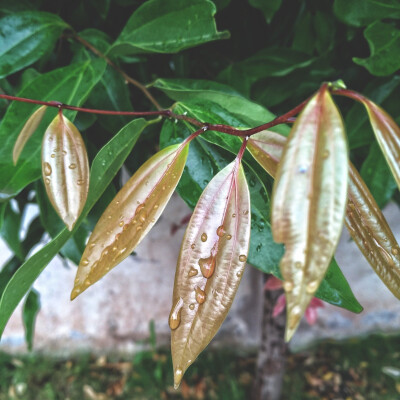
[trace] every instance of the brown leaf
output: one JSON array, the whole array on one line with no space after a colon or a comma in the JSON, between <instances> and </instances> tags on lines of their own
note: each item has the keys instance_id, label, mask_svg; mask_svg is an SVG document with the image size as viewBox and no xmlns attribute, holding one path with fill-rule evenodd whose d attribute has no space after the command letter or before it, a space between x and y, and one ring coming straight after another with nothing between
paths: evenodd
<instances>
[{"instance_id":1,"label":"brown leaf","mask_svg":"<svg viewBox=\"0 0 400 400\"><path fill-rule=\"evenodd\" d=\"M250 201L248 188L242 167L237 159L216 175L206 187L197 204L186 231L183 241L177 265L173 296L173 304L169 321L172 332L171 340L175 387L178 387L184 373L215 335L226 316L234 298L243 273L248 252L250 235Z\"/></svg>"},{"instance_id":2,"label":"brown leaf","mask_svg":"<svg viewBox=\"0 0 400 400\"><path fill-rule=\"evenodd\" d=\"M328 91L323 87L308 103L294 124L283 153L274 184L272 206L272 229L274 240L285 244L285 253L280 264L280 269L285 281L283 285L286 293L287 309L286 341L291 339L308 305L324 276L337 245L341 230L345 211L348 171L347 146L342 119Z\"/></svg>"},{"instance_id":3,"label":"brown leaf","mask_svg":"<svg viewBox=\"0 0 400 400\"><path fill-rule=\"evenodd\" d=\"M14 146L13 153L13 161L14 165L16 165L19 157L25 145L29 139L38 127L45 113L47 106L42 106L36 110L29 118L23 127L18 137Z\"/></svg>"},{"instance_id":4,"label":"brown leaf","mask_svg":"<svg viewBox=\"0 0 400 400\"><path fill-rule=\"evenodd\" d=\"M186 160L188 152L188 145L177 144L166 148L157 153L141 166L122 188L104 212L94 229L85 249L77 271L74 287L71 294L71 299L73 299L101 278L130 254L153 226L160 216L180 179Z\"/></svg>"},{"instance_id":5,"label":"brown leaf","mask_svg":"<svg viewBox=\"0 0 400 400\"><path fill-rule=\"evenodd\" d=\"M49 125L44 135L42 147L42 174L47 194L54 208L69 230L72 230L85 204L87 197L89 185L89 167L87 154L85 146L81 136L76 127L60 112Z\"/></svg>"}]
</instances>

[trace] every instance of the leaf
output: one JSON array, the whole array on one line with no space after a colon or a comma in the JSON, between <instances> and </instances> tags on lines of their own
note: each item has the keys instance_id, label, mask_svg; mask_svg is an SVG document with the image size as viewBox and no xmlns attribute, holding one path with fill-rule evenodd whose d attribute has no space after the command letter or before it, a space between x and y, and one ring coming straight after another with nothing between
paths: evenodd
<instances>
[{"instance_id":1,"label":"leaf","mask_svg":"<svg viewBox=\"0 0 400 400\"><path fill-rule=\"evenodd\" d=\"M327 90L323 87L309 102L294 124L279 165L274 186L272 205L272 230L275 241L285 244L285 253L281 261L280 270L285 281L283 285L286 293L287 305L286 341L291 339L308 305L324 276L339 239L345 210L348 172L347 167L347 147L342 119Z\"/></svg>"},{"instance_id":2,"label":"leaf","mask_svg":"<svg viewBox=\"0 0 400 400\"><path fill-rule=\"evenodd\" d=\"M271 0L267 1L261 0L249 0L249 4L254 7L261 10L262 11L267 22L268 23L270 23L273 17L280 7L282 2L282 0Z\"/></svg>"},{"instance_id":3,"label":"leaf","mask_svg":"<svg viewBox=\"0 0 400 400\"><path fill-rule=\"evenodd\" d=\"M240 161L236 159L216 175L205 189L198 202L190 221L183 240L176 271L173 296L173 304L169 320L172 331L171 340L175 388L179 386L184 373L215 335L226 316L232 303L243 273L248 252L250 237L250 198L245 176Z\"/></svg>"},{"instance_id":4,"label":"leaf","mask_svg":"<svg viewBox=\"0 0 400 400\"><path fill-rule=\"evenodd\" d=\"M364 182L354 167L350 165L349 173L351 178L349 183L348 194L348 202L345 222L349 232L361 251L376 273L388 288L396 297L400 299L400 248L387 222Z\"/></svg>"},{"instance_id":5,"label":"leaf","mask_svg":"<svg viewBox=\"0 0 400 400\"><path fill-rule=\"evenodd\" d=\"M334 12L342 21L350 25L359 26L364 26L383 18L400 18L400 5L398 0L365 0L361 1L357 0L335 0L334 5Z\"/></svg>"},{"instance_id":6,"label":"leaf","mask_svg":"<svg viewBox=\"0 0 400 400\"><path fill-rule=\"evenodd\" d=\"M26 143L38 127L43 117L45 112L46 112L47 106L42 106L36 110L29 118L23 127L15 143L13 153L13 161L14 165L16 165L19 157Z\"/></svg>"},{"instance_id":7,"label":"leaf","mask_svg":"<svg viewBox=\"0 0 400 400\"><path fill-rule=\"evenodd\" d=\"M193 0L189 2L185 0L150 0L141 5L132 15L126 25L108 53L110 55L122 55L152 52L163 53L174 53L209 41L228 38L230 34L226 31L222 32L217 32L214 17L217 7L209 0Z\"/></svg>"},{"instance_id":8,"label":"leaf","mask_svg":"<svg viewBox=\"0 0 400 400\"><path fill-rule=\"evenodd\" d=\"M20 236L21 224L22 217L21 213L14 210L9 201L6 206L4 216L3 225L0 232L3 239L7 244L10 249L17 257L21 261L25 258L23 252Z\"/></svg>"},{"instance_id":9,"label":"leaf","mask_svg":"<svg viewBox=\"0 0 400 400\"><path fill-rule=\"evenodd\" d=\"M366 182L371 194L381 209L386 205L393 195L397 187L396 183L393 177L378 145L375 141L371 146L368 155L361 168L360 172L364 182Z\"/></svg>"},{"instance_id":10,"label":"leaf","mask_svg":"<svg viewBox=\"0 0 400 400\"><path fill-rule=\"evenodd\" d=\"M42 174L48 196L57 213L71 232L86 202L89 186L89 168L88 157L84 143L79 131L60 111L48 127L43 138L42 151Z\"/></svg>"},{"instance_id":11,"label":"leaf","mask_svg":"<svg viewBox=\"0 0 400 400\"><path fill-rule=\"evenodd\" d=\"M25 338L29 351L31 351L33 346L33 340L35 323L37 315L40 310L40 296L38 292L34 289L32 289L27 296L23 308L23 320L25 331Z\"/></svg>"},{"instance_id":12,"label":"leaf","mask_svg":"<svg viewBox=\"0 0 400 400\"><path fill-rule=\"evenodd\" d=\"M127 182L109 205L99 220L90 237L78 268L74 286L71 295L71 301L89 287L100 279L123 260L131 253L157 221L169 200L181 176L187 157L189 147L185 144L177 144L162 150L149 159Z\"/></svg>"},{"instance_id":13,"label":"leaf","mask_svg":"<svg viewBox=\"0 0 400 400\"><path fill-rule=\"evenodd\" d=\"M136 141L143 129L147 126L148 122L143 119L136 119L127 125L119 132L102 148L93 161L91 171L91 178L88 197L85 207L81 215L74 228L76 230L110 183L131 151ZM47 244L39 251L27 260L10 279L0 299L0 337L4 329L6 324L18 304L45 267L60 250L65 243L71 238L74 232L70 232L65 228L59 235Z\"/></svg>"},{"instance_id":14,"label":"leaf","mask_svg":"<svg viewBox=\"0 0 400 400\"><path fill-rule=\"evenodd\" d=\"M16 195L28 184L38 179L41 174L41 164L40 157L42 134L56 114L57 110L48 110L39 127L25 146L25 150L21 154L17 166L13 166L12 157L14 145L18 135L21 130L28 115L31 115L36 106L32 104L15 101L9 106L0 126L0 140L2 144L0 148L0 198L5 200ZM42 75L35 79L18 93L19 97L38 99L45 101L56 100L66 104L72 104L79 106L84 102L104 71L106 65L104 60L94 60L79 64L73 64L67 67L57 69ZM67 118L73 121L76 115L76 111L64 111Z\"/></svg>"},{"instance_id":15,"label":"leaf","mask_svg":"<svg viewBox=\"0 0 400 400\"><path fill-rule=\"evenodd\" d=\"M363 309L355 297L345 277L337 264L334 258L330 262L327 272L318 289L315 296L331 304L345 308L353 312L358 313ZM251 136L248 142L247 148L258 163L275 179L277 169L287 138L279 134L269 131L263 131ZM281 275L279 271L266 271L264 272L272 273L281 279Z\"/></svg>"},{"instance_id":16,"label":"leaf","mask_svg":"<svg viewBox=\"0 0 400 400\"><path fill-rule=\"evenodd\" d=\"M396 181L398 188L400 188L400 128L386 112L376 104L369 100L363 96L358 97L358 99L364 105L367 110L369 117L375 136L384 156L393 176Z\"/></svg>"},{"instance_id":17,"label":"leaf","mask_svg":"<svg viewBox=\"0 0 400 400\"><path fill-rule=\"evenodd\" d=\"M400 31L390 24L384 23L378 21L365 28L364 35L369 44L370 50L370 57L365 59L354 57L353 60L355 63L364 67L372 74L378 76L384 76L392 74L400 69Z\"/></svg>"},{"instance_id":18,"label":"leaf","mask_svg":"<svg viewBox=\"0 0 400 400\"><path fill-rule=\"evenodd\" d=\"M25 11L27 12L14 13L6 16L0 19L0 78L7 76L39 60L42 56L50 51L63 30L70 27L56 15L48 13L35 11Z\"/></svg>"}]
</instances>

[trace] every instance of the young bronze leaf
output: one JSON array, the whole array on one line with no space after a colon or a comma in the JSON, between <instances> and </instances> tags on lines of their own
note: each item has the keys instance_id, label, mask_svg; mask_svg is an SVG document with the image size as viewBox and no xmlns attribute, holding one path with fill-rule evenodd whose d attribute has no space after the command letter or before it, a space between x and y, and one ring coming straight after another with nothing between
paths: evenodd
<instances>
[{"instance_id":1,"label":"young bronze leaf","mask_svg":"<svg viewBox=\"0 0 400 400\"><path fill-rule=\"evenodd\" d=\"M278 165L280 161L282 153L287 141L286 137L280 134L267 130L254 134L248 141L247 148L260 165L275 179Z\"/></svg>"},{"instance_id":2,"label":"young bronze leaf","mask_svg":"<svg viewBox=\"0 0 400 400\"><path fill-rule=\"evenodd\" d=\"M42 174L47 194L54 208L65 224L71 232L85 204L87 198L89 183L89 169L88 158L84 142L79 132L72 122L59 112L47 129L44 136L42 146Z\"/></svg>"},{"instance_id":3,"label":"young bronze leaf","mask_svg":"<svg viewBox=\"0 0 400 400\"><path fill-rule=\"evenodd\" d=\"M16 165L19 157L25 145L29 139L38 127L45 113L47 106L42 106L36 110L29 118L23 127L18 137L14 146L13 153L13 161L14 165Z\"/></svg>"},{"instance_id":4,"label":"young bronze leaf","mask_svg":"<svg viewBox=\"0 0 400 400\"><path fill-rule=\"evenodd\" d=\"M283 153L274 184L272 210L272 229L274 240L285 244L285 253L279 265L283 276L287 302L287 315L286 340L290 340L298 325L308 305L324 276L337 244L341 231L345 211L348 173L347 147L342 119L328 91L323 87L309 102L294 124Z\"/></svg>"},{"instance_id":5,"label":"young bronze leaf","mask_svg":"<svg viewBox=\"0 0 400 400\"><path fill-rule=\"evenodd\" d=\"M71 296L71 300L100 279L130 254L152 227L160 216L178 183L183 171L188 152L188 145L177 144L167 147L156 154L143 164L121 189L100 218L90 237L80 262Z\"/></svg>"},{"instance_id":6,"label":"young bronze leaf","mask_svg":"<svg viewBox=\"0 0 400 400\"><path fill-rule=\"evenodd\" d=\"M195 360L201 351L206 347L218 330L226 316L234 298L243 273L248 253L250 234L250 203L249 192L243 169L237 158L213 178L200 197L190 221L183 240L176 271L173 295L173 303L169 321L172 332L171 342L174 374L174 385L178 387L185 371Z\"/></svg>"},{"instance_id":7,"label":"young bronze leaf","mask_svg":"<svg viewBox=\"0 0 400 400\"><path fill-rule=\"evenodd\" d=\"M362 102L368 111L370 122L380 147L395 179L398 187L400 190L400 128L395 122L384 110L374 103L366 98L362 98Z\"/></svg>"},{"instance_id":8,"label":"young bronze leaf","mask_svg":"<svg viewBox=\"0 0 400 400\"><path fill-rule=\"evenodd\" d=\"M386 220L361 177L354 166L350 165L349 173L348 202L345 223L352 237L376 273L395 296L400 299L400 250L397 242Z\"/></svg>"}]
</instances>

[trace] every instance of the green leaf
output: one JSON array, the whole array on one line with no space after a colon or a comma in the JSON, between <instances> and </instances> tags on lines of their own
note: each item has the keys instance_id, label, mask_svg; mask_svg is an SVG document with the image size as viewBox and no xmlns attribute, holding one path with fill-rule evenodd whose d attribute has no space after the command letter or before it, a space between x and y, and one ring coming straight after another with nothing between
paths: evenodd
<instances>
[{"instance_id":1,"label":"green leaf","mask_svg":"<svg viewBox=\"0 0 400 400\"><path fill-rule=\"evenodd\" d=\"M305 12L297 22L294 28L294 37L293 41L292 48L298 51L311 55L313 52L315 44L315 36L313 30L313 24L312 17L310 12Z\"/></svg>"},{"instance_id":2,"label":"green leaf","mask_svg":"<svg viewBox=\"0 0 400 400\"><path fill-rule=\"evenodd\" d=\"M268 23L270 23L272 19L275 14L279 9L282 3L282 0L249 0L249 4L254 7L261 10L262 11L267 22Z\"/></svg>"},{"instance_id":3,"label":"green leaf","mask_svg":"<svg viewBox=\"0 0 400 400\"><path fill-rule=\"evenodd\" d=\"M356 57L352 59L355 63L364 67L372 74L378 76L384 76L389 75L397 71L400 67L400 31L393 26L392 25L380 22L376 22L367 27L364 32L364 35L369 44L371 54L369 58L363 59Z\"/></svg>"},{"instance_id":4,"label":"green leaf","mask_svg":"<svg viewBox=\"0 0 400 400\"><path fill-rule=\"evenodd\" d=\"M39 60L42 56L50 51L63 30L70 26L60 19L57 15L43 12L33 11L26 11L28 12L14 13L6 16L0 19L0 78L7 76Z\"/></svg>"},{"instance_id":5,"label":"green leaf","mask_svg":"<svg viewBox=\"0 0 400 400\"><path fill-rule=\"evenodd\" d=\"M349 25L358 26L364 26L383 18L400 18L400 3L396 0L335 0L334 5L334 11L338 18Z\"/></svg>"},{"instance_id":6,"label":"green leaf","mask_svg":"<svg viewBox=\"0 0 400 400\"><path fill-rule=\"evenodd\" d=\"M141 5L132 15L118 38L109 51L109 55L122 55L152 52L161 53L173 53L214 40L228 38L230 34L226 31L222 32L217 31L215 22L213 17L217 11L215 6L210 0L150 0Z\"/></svg>"},{"instance_id":7,"label":"green leaf","mask_svg":"<svg viewBox=\"0 0 400 400\"><path fill-rule=\"evenodd\" d=\"M17 137L27 119L37 107L31 103L13 102L9 107L0 125L0 140L2 144L0 151L0 199L6 199L15 195L27 185L40 177L41 173L41 143L44 130L57 113L56 109L47 111L39 127L29 140L21 154L18 164L14 167L12 161L12 151ZM17 96L47 101L54 100L78 106L83 103L103 73L106 65L104 60L99 59L92 61L88 61L82 64L74 64L70 66L54 70L38 77L19 92ZM73 122L76 111L65 111L65 116Z\"/></svg>"},{"instance_id":8,"label":"green leaf","mask_svg":"<svg viewBox=\"0 0 400 400\"><path fill-rule=\"evenodd\" d=\"M5 288L0 301L0 336L4 330L6 324L17 305L46 266L62 247L72 236L114 177L131 151L136 141L140 134L149 122L142 119L136 119L127 125L102 148L93 161L91 171L91 178L88 197L85 207L72 232L68 231L66 228L61 231L58 236L51 241L24 263L12 277Z\"/></svg>"},{"instance_id":9,"label":"green leaf","mask_svg":"<svg viewBox=\"0 0 400 400\"><path fill-rule=\"evenodd\" d=\"M19 260L24 260L24 254L21 244L20 234L21 224L21 214L13 209L10 202L8 202L5 210L4 217L3 225L0 232L1 236L5 241L12 252L16 255Z\"/></svg>"},{"instance_id":10,"label":"green leaf","mask_svg":"<svg viewBox=\"0 0 400 400\"><path fill-rule=\"evenodd\" d=\"M40 294L33 288L28 294L25 301L23 308L23 320L25 331L25 338L29 351L31 351L33 346L33 341L35 324L36 318L41 306L40 301Z\"/></svg>"},{"instance_id":11,"label":"green leaf","mask_svg":"<svg viewBox=\"0 0 400 400\"><path fill-rule=\"evenodd\" d=\"M360 174L367 185L379 207L382 209L392 197L397 187L397 185L384 158L377 142L374 142L371 146L367 157L361 168Z\"/></svg>"}]
</instances>

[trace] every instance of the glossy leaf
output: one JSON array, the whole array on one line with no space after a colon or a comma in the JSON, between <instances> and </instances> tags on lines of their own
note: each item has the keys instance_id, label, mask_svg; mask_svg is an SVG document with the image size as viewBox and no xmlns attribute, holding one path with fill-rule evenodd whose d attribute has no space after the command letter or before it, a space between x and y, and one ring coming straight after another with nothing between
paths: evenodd
<instances>
[{"instance_id":1,"label":"glossy leaf","mask_svg":"<svg viewBox=\"0 0 400 400\"><path fill-rule=\"evenodd\" d=\"M400 188L400 128L390 116L384 110L374 103L362 96L360 100L366 108L368 113L371 125L378 143L388 164L393 176L396 181L398 188Z\"/></svg>"},{"instance_id":2,"label":"glossy leaf","mask_svg":"<svg viewBox=\"0 0 400 400\"><path fill-rule=\"evenodd\" d=\"M169 200L178 183L185 165L188 152L188 145L177 144L162 150L152 157L144 164L139 169L127 182L109 205L99 220L90 237L78 268L74 287L70 297L73 299L101 278L128 256L140 242L157 221Z\"/></svg>"},{"instance_id":3,"label":"glossy leaf","mask_svg":"<svg viewBox=\"0 0 400 400\"><path fill-rule=\"evenodd\" d=\"M348 309L353 312L358 313L362 311L362 307L355 297L345 277L337 264L334 258L330 262L327 272L316 293L315 296L331 304ZM268 173L274 178L275 177L279 161L280 161L287 138L271 131L263 131L251 136L248 142L247 148L253 156ZM273 274L281 278L281 273L277 271Z\"/></svg>"},{"instance_id":4,"label":"glossy leaf","mask_svg":"<svg viewBox=\"0 0 400 400\"><path fill-rule=\"evenodd\" d=\"M79 219L74 228L75 231L105 190L121 167L126 158L130 153L134 145L140 134L148 123L142 119L136 119L127 125L102 148L93 161L91 171L91 178L88 199L84 209ZM6 324L14 310L43 270L72 236L74 232L69 232L66 227L61 233L26 261L10 279L0 299L0 337L3 332Z\"/></svg>"},{"instance_id":5,"label":"glossy leaf","mask_svg":"<svg viewBox=\"0 0 400 400\"><path fill-rule=\"evenodd\" d=\"M213 16L216 12L216 6L209 0L169 0L150 0L141 5L132 15L118 38L111 48L109 54L116 55L121 55L151 52L164 53L174 53L213 40L228 38L230 34L226 31L218 33Z\"/></svg>"},{"instance_id":6,"label":"glossy leaf","mask_svg":"<svg viewBox=\"0 0 400 400\"><path fill-rule=\"evenodd\" d=\"M28 11L8 15L0 19L0 78L7 76L35 62L51 50L62 31L70 26L56 15L48 13L35 11Z\"/></svg>"},{"instance_id":7,"label":"glossy leaf","mask_svg":"<svg viewBox=\"0 0 400 400\"><path fill-rule=\"evenodd\" d=\"M230 309L244 270L249 246L250 234L250 197L243 169L237 159L216 175L208 185L201 196L192 216L184 237L177 265L173 296L173 303L169 321L172 332L171 340L175 387L179 386L184 373L215 335Z\"/></svg>"},{"instance_id":8,"label":"glossy leaf","mask_svg":"<svg viewBox=\"0 0 400 400\"><path fill-rule=\"evenodd\" d=\"M38 127L43 117L45 112L46 112L47 106L42 106L36 110L29 118L23 127L15 143L13 151L13 159L14 165L16 165L19 157L26 143Z\"/></svg>"},{"instance_id":9,"label":"glossy leaf","mask_svg":"<svg viewBox=\"0 0 400 400\"><path fill-rule=\"evenodd\" d=\"M322 88L309 102L294 124L279 165L274 185L272 209L272 230L275 241L285 244L285 253L281 261L280 268L284 281L287 303L287 316L286 341L291 339L309 303L323 279L339 239L345 210L348 172L347 149L343 123L341 117L328 92Z\"/></svg>"},{"instance_id":10,"label":"glossy leaf","mask_svg":"<svg viewBox=\"0 0 400 400\"><path fill-rule=\"evenodd\" d=\"M394 295L400 299L400 248L386 220L361 177L354 167L350 165L349 173L350 177L348 192L348 202L345 223L353 239L376 273Z\"/></svg>"},{"instance_id":11,"label":"glossy leaf","mask_svg":"<svg viewBox=\"0 0 400 400\"><path fill-rule=\"evenodd\" d=\"M57 213L71 232L86 202L89 186L89 166L86 148L80 133L71 121L70 121L59 112L47 129L43 138L42 151L42 174L48 196Z\"/></svg>"},{"instance_id":12,"label":"glossy leaf","mask_svg":"<svg viewBox=\"0 0 400 400\"><path fill-rule=\"evenodd\" d=\"M25 301L23 308L23 321L25 332L25 338L28 348L28 350L32 350L33 346L33 340L35 324L36 319L37 315L40 310L40 294L33 288L28 294Z\"/></svg>"}]
</instances>

